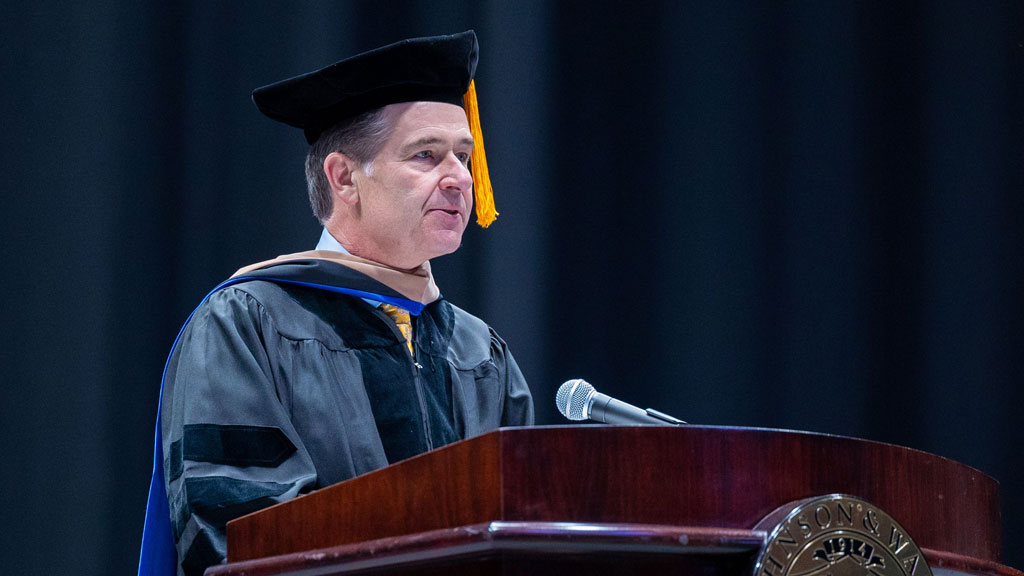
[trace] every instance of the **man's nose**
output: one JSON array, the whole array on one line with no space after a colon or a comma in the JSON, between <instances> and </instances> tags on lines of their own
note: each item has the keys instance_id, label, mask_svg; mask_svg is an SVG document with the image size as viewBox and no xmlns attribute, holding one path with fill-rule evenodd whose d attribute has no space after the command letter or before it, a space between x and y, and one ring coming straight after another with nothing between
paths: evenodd
<instances>
[{"instance_id":1,"label":"man's nose","mask_svg":"<svg viewBox=\"0 0 1024 576\"><path fill-rule=\"evenodd\" d=\"M440 183L440 187L445 190L451 190L466 191L470 189L473 183L472 179L472 175L468 167L453 153L448 153L442 165L443 175Z\"/></svg>"}]
</instances>

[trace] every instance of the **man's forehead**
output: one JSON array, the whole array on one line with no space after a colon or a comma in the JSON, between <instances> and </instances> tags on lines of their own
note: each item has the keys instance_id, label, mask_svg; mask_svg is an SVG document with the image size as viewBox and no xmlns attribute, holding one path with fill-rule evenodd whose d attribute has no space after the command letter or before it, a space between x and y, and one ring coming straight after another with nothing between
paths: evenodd
<instances>
[{"instance_id":1,"label":"man's forehead","mask_svg":"<svg viewBox=\"0 0 1024 576\"><path fill-rule=\"evenodd\" d=\"M460 107L452 104L433 102L410 102L390 105L385 107L385 112L393 119L395 130L393 136L403 140L413 140L423 138L441 138L473 141L465 111Z\"/></svg>"}]
</instances>

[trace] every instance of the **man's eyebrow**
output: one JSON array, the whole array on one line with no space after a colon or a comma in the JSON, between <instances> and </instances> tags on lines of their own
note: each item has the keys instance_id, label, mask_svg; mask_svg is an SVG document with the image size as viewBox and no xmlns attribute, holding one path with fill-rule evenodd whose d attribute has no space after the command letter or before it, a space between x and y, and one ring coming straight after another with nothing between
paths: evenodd
<instances>
[{"instance_id":1,"label":"man's eyebrow","mask_svg":"<svg viewBox=\"0 0 1024 576\"><path fill-rule=\"evenodd\" d=\"M401 148L402 153L408 152L418 148L438 144L443 144L447 141L442 138L434 136L427 136L408 143ZM471 137L465 137L458 140L459 144L464 146L471 147L475 144Z\"/></svg>"}]
</instances>

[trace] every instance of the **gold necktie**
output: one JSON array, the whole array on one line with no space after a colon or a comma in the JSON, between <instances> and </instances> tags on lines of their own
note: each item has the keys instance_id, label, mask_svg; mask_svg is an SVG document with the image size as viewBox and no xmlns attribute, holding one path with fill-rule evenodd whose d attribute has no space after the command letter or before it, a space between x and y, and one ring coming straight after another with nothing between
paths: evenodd
<instances>
[{"instance_id":1,"label":"gold necktie","mask_svg":"<svg viewBox=\"0 0 1024 576\"><path fill-rule=\"evenodd\" d=\"M405 339L410 355L413 355L412 328L410 315L408 311L397 306L385 303L380 303L379 308L393 320Z\"/></svg>"}]
</instances>

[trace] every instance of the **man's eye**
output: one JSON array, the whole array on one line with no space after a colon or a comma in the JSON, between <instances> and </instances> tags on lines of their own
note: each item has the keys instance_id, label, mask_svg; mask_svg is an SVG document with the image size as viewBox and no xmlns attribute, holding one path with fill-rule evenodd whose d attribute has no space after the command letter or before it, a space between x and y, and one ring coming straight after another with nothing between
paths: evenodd
<instances>
[{"instance_id":1,"label":"man's eye","mask_svg":"<svg viewBox=\"0 0 1024 576\"><path fill-rule=\"evenodd\" d=\"M418 152L415 156L417 158L428 159L433 157L433 153L430 151L420 151L422 152Z\"/></svg>"},{"instance_id":2,"label":"man's eye","mask_svg":"<svg viewBox=\"0 0 1024 576\"><path fill-rule=\"evenodd\" d=\"M466 153L459 153L458 155L457 153L457 158L465 165L469 164L470 159L470 155Z\"/></svg>"}]
</instances>

